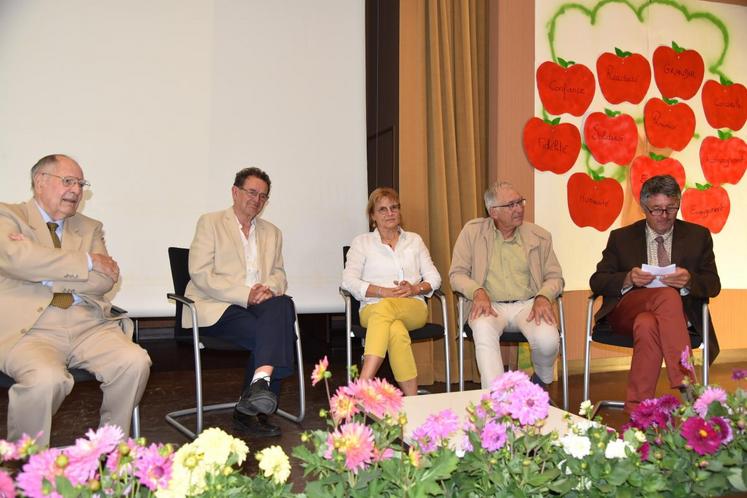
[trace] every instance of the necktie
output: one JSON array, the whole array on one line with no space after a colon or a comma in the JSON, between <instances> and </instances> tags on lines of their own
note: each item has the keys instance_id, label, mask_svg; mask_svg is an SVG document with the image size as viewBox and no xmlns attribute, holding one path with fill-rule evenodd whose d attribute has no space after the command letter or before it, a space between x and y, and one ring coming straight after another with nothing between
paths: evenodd
<instances>
[{"instance_id":1,"label":"necktie","mask_svg":"<svg viewBox=\"0 0 747 498\"><path fill-rule=\"evenodd\" d=\"M654 239L657 243L657 253L658 265L662 267L670 265L670 258L664 245L664 240L662 236L658 236Z\"/></svg>"},{"instance_id":2,"label":"necktie","mask_svg":"<svg viewBox=\"0 0 747 498\"><path fill-rule=\"evenodd\" d=\"M59 308L66 309L70 307L73 303L73 295L70 293L54 293L51 303L51 305ZM61 248L61 242L56 232L59 224L52 222L48 222L47 225L55 248Z\"/></svg>"}]
</instances>

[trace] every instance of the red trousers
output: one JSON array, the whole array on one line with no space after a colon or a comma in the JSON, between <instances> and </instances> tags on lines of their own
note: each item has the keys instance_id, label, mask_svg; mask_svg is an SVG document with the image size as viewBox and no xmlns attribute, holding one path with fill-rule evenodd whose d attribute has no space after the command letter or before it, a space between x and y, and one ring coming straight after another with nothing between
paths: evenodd
<instances>
[{"instance_id":1,"label":"red trousers","mask_svg":"<svg viewBox=\"0 0 747 498\"><path fill-rule=\"evenodd\" d=\"M681 297L677 289L668 287L634 289L625 294L607 318L615 332L633 337L634 345L625 403L625 411L632 412L642 400L654 398L662 360L664 359L671 388L677 388L681 386L686 375L693 377L680 364L681 354L685 348L691 344Z\"/></svg>"}]
</instances>

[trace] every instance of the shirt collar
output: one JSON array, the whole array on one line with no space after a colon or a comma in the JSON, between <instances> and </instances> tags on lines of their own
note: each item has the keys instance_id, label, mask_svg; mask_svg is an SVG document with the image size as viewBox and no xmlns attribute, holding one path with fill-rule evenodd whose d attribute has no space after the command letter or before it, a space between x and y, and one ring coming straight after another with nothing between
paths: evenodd
<instances>
[{"instance_id":1,"label":"shirt collar","mask_svg":"<svg viewBox=\"0 0 747 498\"><path fill-rule=\"evenodd\" d=\"M515 228L513 235L508 239L504 239L502 234L495 225L495 223L491 221L490 225L495 236L496 240L500 240L503 243L516 243L521 244L521 238L519 235L519 227Z\"/></svg>"},{"instance_id":2,"label":"shirt collar","mask_svg":"<svg viewBox=\"0 0 747 498\"><path fill-rule=\"evenodd\" d=\"M673 233L674 225L664 234L660 234L656 232L646 223L645 225L646 227L647 240L655 240L658 235L662 237L664 242L668 241L672 237Z\"/></svg>"},{"instance_id":3,"label":"shirt collar","mask_svg":"<svg viewBox=\"0 0 747 498\"><path fill-rule=\"evenodd\" d=\"M49 215L39 204L35 198L34 201L45 223L49 223L51 222L57 224L59 229L63 228L64 222L64 218L60 220L53 220Z\"/></svg>"},{"instance_id":4,"label":"shirt collar","mask_svg":"<svg viewBox=\"0 0 747 498\"><path fill-rule=\"evenodd\" d=\"M376 227L372 233L376 235L375 236L378 241L383 244L383 239L382 241L381 235L377 228ZM406 233L400 226L398 229L400 239L406 239L407 237Z\"/></svg>"}]
</instances>

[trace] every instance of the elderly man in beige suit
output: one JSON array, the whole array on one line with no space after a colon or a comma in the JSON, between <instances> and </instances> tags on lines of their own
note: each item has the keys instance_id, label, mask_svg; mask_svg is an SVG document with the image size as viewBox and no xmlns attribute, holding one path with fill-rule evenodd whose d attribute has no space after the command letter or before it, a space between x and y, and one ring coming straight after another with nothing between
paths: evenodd
<instances>
[{"instance_id":1,"label":"elderly man in beige suit","mask_svg":"<svg viewBox=\"0 0 747 498\"><path fill-rule=\"evenodd\" d=\"M551 304L562 291L563 283L561 268L553 250L551 234L539 226L523 221L526 200L507 182L497 182L485 192L485 205L489 216L468 221L455 243L449 275L451 287L472 301L467 313L469 323L474 335L476 357L483 389L487 387L504 372L499 341L503 330L520 331L529 341L534 369L532 380L546 389L553 379L553 365L558 352L559 334Z\"/></svg>"},{"instance_id":2,"label":"elderly man in beige suit","mask_svg":"<svg viewBox=\"0 0 747 498\"><path fill-rule=\"evenodd\" d=\"M119 279L119 265L108 255L104 242L102 224L77 212L87 182L79 165L71 158L59 154L43 157L30 169L34 198L22 204L0 204L0 348L0 369L17 382L9 389L8 438L17 441L24 433L34 436L41 431L40 444L48 445L52 417L75 383L67 368L82 368L95 374L103 392L100 424L116 424L128 435L133 407L139 403L149 377L150 360L146 352L131 341L132 322L111 314L111 304L105 296Z\"/></svg>"},{"instance_id":3,"label":"elderly man in beige suit","mask_svg":"<svg viewBox=\"0 0 747 498\"><path fill-rule=\"evenodd\" d=\"M251 351L245 385L234 412L234 419L256 438L280 435L280 429L267 421L267 416L276 410L279 380L290 375L294 369L295 328L295 312L293 302L289 296L284 295L287 285L282 254L282 236L280 230L272 224L258 217L269 197L271 182L269 176L259 168L245 168L237 173L232 188L233 206L227 209L203 215L199 220L189 254L189 270L191 279L186 290L186 296L195 301L201 333L228 341ZM186 327L191 327L191 316L186 309L182 319Z\"/></svg>"}]
</instances>

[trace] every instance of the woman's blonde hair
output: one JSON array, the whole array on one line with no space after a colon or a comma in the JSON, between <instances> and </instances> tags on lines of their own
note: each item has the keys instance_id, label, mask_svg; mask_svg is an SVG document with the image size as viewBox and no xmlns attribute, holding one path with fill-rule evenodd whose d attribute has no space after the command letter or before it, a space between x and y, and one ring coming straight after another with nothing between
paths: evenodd
<instances>
[{"instance_id":1,"label":"woman's blonde hair","mask_svg":"<svg viewBox=\"0 0 747 498\"><path fill-rule=\"evenodd\" d=\"M375 227L375 223L373 219L374 208L377 202L384 198L388 198L399 204L399 195L395 189L388 187L379 187L372 192L369 197L366 210L369 222L369 227L372 231ZM402 224L400 218L400 225Z\"/></svg>"}]
</instances>

